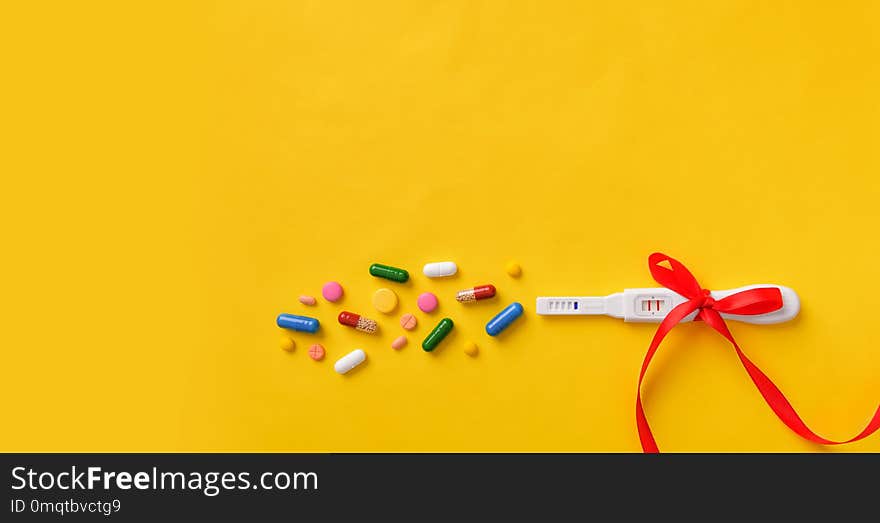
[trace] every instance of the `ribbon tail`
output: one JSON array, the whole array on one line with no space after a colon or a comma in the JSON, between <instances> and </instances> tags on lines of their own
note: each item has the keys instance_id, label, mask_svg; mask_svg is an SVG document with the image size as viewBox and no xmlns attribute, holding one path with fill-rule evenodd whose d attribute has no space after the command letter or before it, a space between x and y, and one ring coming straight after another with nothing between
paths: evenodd
<instances>
[{"instance_id":1,"label":"ribbon tail","mask_svg":"<svg viewBox=\"0 0 880 523\"><path fill-rule=\"evenodd\" d=\"M665 317L656 331L643 362L639 376L637 390L636 419L639 436L643 452L648 453L658 453L659 451L646 417L641 398L641 386L650 363L661 343L670 330L685 317L697 308L696 302L688 301L673 308Z\"/></svg>"},{"instance_id":2,"label":"ribbon tail","mask_svg":"<svg viewBox=\"0 0 880 523\"><path fill-rule=\"evenodd\" d=\"M643 452L644 453L659 453L659 449L654 438L651 430L646 418L642 404L640 394L637 398L637 404L636 413L638 432Z\"/></svg>"},{"instance_id":3,"label":"ribbon tail","mask_svg":"<svg viewBox=\"0 0 880 523\"><path fill-rule=\"evenodd\" d=\"M768 405L782 422L791 430L808 441L828 445L838 445L858 441L876 432L880 427L880 406L876 411L873 417L862 431L854 437L844 441L833 441L818 435L809 428L796 412L782 392L742 351L734 341L733 345L739 358L747 372Z\"/></svg>"},{"instance_id":4,"label":"ribbon tail","mask_svg":"<svg viewBox=\"0 0 880 523\"><path fill-rule=\"evenodd\" d=\"M722 318L716 311L703 309L700 314L704 321L725 337L733 346L742 364L753 382L769 407L788 428L803 438L814 443L829 445L835 445L853 442L865 438L880 429L880 406L872 418L861 432L852 438L844 441L836 441L825 438L817 434L809 428L797 413L785 396L766 374L762 371L748 358L737 344Z\"/></svg>"}]
</instances>

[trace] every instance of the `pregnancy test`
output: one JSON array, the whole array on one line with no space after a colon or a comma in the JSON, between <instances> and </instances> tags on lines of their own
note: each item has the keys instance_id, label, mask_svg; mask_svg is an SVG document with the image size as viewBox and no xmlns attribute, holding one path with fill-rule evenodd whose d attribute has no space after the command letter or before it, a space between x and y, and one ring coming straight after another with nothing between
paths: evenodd
<instances>
[{"instance_id":1,"label":"pregnancy test","mask_svg":"<svg viewBox=\"0 0 880 523\"><path fill-rule=\"evenodd\" d=\"M538 315L553 316L604 315L622 319L626 322L647 322L659 323L676 306L687 301L682 295L665 288L640 288L626 290L606 296L576 296L538 297L536 301L536 311ZM721 313L722 318L755 324L773 324L788 321L796 317L800 309L800 301L798 295L790 288L784 285L751 285L738 288L711 292L711 296L717 301L732 294L753 288L768 287L778 288L781 292L783 300L783 307L775 311L757 315L742 315ZM697 316L696 310L681 321L692 321Z\"/></svg>"}]
</instances>

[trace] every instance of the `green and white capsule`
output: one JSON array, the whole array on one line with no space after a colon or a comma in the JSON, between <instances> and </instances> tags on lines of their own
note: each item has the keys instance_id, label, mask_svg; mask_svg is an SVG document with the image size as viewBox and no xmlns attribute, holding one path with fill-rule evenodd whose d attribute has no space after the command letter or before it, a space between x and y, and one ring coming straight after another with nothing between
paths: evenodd
<instances>
[{"instance_id":1,"label":"green and white capsule","mask_svg":"<svg viewBox=\"0 0 880 523\"><path fill-rule=\"evenodd\" d=\"M454 324L450 318L443 318L424 340L422 343L422 347L424 351L429 352L433 351L448 334L452 331Z\"/></svg>"}]
</instances>

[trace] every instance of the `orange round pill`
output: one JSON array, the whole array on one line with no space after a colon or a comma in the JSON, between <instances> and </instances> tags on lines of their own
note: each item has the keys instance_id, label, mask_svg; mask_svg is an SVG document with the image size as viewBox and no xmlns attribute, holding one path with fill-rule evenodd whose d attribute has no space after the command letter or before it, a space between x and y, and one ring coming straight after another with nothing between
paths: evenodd
<instances>
[{"instance_id":1,"label":"orange round pill","mask_svg":"<svg viewBox=\"0 0 880 523\"><path fill-rule=\"evenodd\" d=\"M412 314L408 313L402 316L400 320L400 326L406 330L412 330L416 327L418 322L416 317Z\"/></svg>"},{"instance_id":2,"label":"orange round pill","mask_svg":"<svg viewBox=\"0 0 880 523\"><path fill-rule=\"evenodd\" d=\"M313 360L318 361L322 360L325 356L325 351L324 347L320 344L314 344L310 346L308 353Z\"/></svg>"}]
</instances>

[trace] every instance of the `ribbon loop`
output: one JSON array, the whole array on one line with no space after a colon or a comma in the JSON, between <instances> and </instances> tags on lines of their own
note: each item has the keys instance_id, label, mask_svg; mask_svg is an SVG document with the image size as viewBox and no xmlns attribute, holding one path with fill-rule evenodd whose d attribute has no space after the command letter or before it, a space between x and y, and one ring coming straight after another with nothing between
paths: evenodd
<instances>
[{"instance_id":1,"label":"ribbon loop","mask_svg":"<svg viewBox=\"0 0 880 523\"><path fill-rule=\"evenodd\" d=\"M676 260L662 253L654 253L649 256L649 268L654 279L663 286L676 292L689 299L694 299L702 296L702 289L695 278L685 266ZM665 267L661 263L669 264L669 268Z\"/></svg>"},{"instance_id":2,"label":"ribbon loop","mask_svg":"<svg viewBox=\"0 0 880 523\"><path fill-rule=\"evenodd\" d=\"M880 429L880 406L863 431L847 441L832 441L818 435L808 428L779 389L742 351L734 339L721 314L756 315L775 311L783 306L781 291L774 287L753 288L732 294L722 299L715 300L708 289L703 289L687 268L676 260L662 253L654 253L649 256L649 268L654 279L663 286L680 294L689 300L672 309L660 323L643 361L638 382L636 413L637 426L643 451L655 453L659 451L644 412L641 397L641 386L651 360L665 337L677 324L694 311L698 311L697 317L718 332L730 342L750 377L767 403L781 421L790 429L803 438L815 443L831 445L853 442L865 438Z\"/></svg>"}]
</instances>

